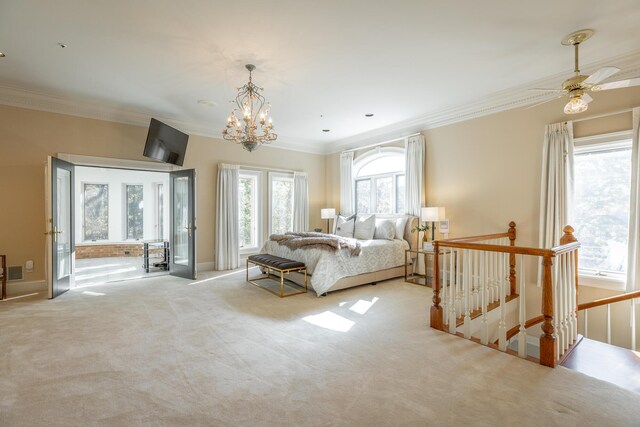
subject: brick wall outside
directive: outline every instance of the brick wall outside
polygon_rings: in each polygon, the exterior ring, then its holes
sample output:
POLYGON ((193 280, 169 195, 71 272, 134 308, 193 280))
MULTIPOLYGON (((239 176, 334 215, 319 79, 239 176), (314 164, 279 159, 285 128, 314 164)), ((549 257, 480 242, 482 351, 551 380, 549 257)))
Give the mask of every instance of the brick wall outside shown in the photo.
POLYGON ((132 243, 130 244, 115 244, 95 245, 77 246, 75 247, 76 253, 76 259, 100 258, 113 257, 143 257, 143 243, 132 243))

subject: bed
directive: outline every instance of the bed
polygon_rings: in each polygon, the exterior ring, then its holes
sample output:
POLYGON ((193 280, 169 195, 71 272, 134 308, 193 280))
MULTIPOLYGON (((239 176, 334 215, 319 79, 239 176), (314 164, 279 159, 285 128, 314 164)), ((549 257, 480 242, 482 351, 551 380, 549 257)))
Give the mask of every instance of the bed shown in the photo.
MULTIPOLYGON (((305 263, 310 277, 310 284, 318 296, 337 290, 404 276, 405 250, 415 247, 416 241, 416 235, 410 231, 418 224, 418 217, 409 217, 404 232, 403 239, 385 240, 360 240, 361 250, 359 256, 351 256, 350 251, 344 248, 336 252, 331 252, 315 248, 307 248, 291 249, 274 241, 267 241, 261 252, 305 263)), ((291 273, 289 278, 297 283, 303 283, 304 278, 299 274, 291 273)), ((401 216, 376 216, 381 219, 394 219, 401 216)))

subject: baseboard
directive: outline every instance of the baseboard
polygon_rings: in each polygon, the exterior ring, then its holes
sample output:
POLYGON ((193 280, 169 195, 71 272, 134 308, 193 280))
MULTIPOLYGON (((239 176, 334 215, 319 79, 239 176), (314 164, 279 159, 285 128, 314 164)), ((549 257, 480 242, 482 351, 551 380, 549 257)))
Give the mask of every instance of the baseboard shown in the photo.
POLYGON ((7 297, 22 295, 36 292, 47 291, 47 285, 45 280, 40 280, 38 281, 30 281, 8 282, 7 285, 7 297))
POLYGON ((216 262, 213 261, 209 262, 197 263, 197 272, 214 271, 215 269, 215 263, 216 262))

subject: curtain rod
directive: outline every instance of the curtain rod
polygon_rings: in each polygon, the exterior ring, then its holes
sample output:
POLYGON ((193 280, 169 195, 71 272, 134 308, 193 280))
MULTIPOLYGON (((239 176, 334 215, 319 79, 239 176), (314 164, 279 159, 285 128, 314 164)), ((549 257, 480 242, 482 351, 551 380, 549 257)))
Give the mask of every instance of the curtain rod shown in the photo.
POLYGON ((348 152, 352 152, 363 149, 370 148, 402 140, 415 136, 422 134, 419 132, 417 133, 411 134, 409 135, 380 142, 359 147, 358 147, 351 149, 343 150, 342 153, 348 152))
POLYGON ((288 173, 304 173, 304 171, 298 170, 279 169, 275 168, 264 167, 248 165, 238 164, 232 163, 236 165, 241 169, 249 169, 267 171, 275 172, 288 173))
MULTIPOLYGON (((620 110, 608 113, 581 118, 573 120, 571 121, 574 122, 579 122, 591 120, 601 118, 632 112, 631 108, 628 109, 620 110)), ((565 123, 567 122, 569 121, 565 121, 565 123)))

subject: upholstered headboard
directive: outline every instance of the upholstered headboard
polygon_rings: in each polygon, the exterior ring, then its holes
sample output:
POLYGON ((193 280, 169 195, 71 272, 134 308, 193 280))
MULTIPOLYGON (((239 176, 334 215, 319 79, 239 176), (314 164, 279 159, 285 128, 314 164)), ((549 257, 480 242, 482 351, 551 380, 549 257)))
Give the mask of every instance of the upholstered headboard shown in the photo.
POLYGON ((410 216, 405 228, 404 238, 409 244, 411 249, 416 249, 416 241, 418 237, 416 232, 411 233, 413 229, 419 225, 419 217, 415 216, 410 216))
POLYGON ((416 243, 416 233, 412 233, 411 230, 418 226, 419 222, 419 218, 416 216, 411 216, 399 214, 376 214, 376 218, 385 219, 395 219, 403 217, 408 216, 408 219, 405 228, 403 237, 409 244, 411 249, 415 249, 416 243))

